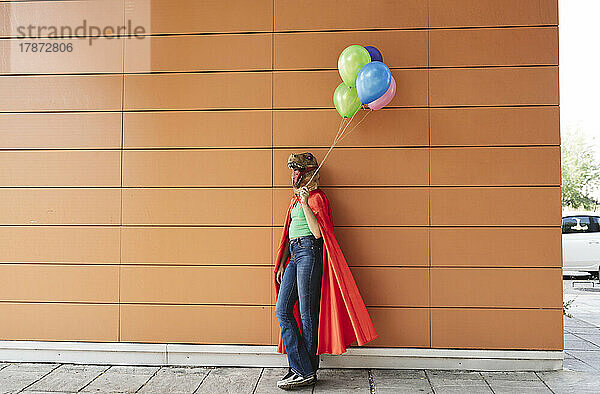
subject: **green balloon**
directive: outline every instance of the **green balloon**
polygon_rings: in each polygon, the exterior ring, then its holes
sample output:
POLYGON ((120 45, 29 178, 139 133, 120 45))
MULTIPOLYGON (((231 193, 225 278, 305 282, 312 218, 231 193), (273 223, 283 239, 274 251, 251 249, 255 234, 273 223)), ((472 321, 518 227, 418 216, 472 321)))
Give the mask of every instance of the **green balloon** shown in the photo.
POLYGON ((368 51, 363 47, 359 45, 351 45, 343 50, 338 60, 338 67, 339 73, 343 81, 350 87, 355 87, 358 73, 362 67, 371 62, 371 57, 368 51))
POLYGON ((335 107, 339 114, 344 118, 349 118, 353 116, 360 109, 362 104, 359 100, 356 89, 348 86, 346 83, 342 82, 334 91, 333 99, 335 107))

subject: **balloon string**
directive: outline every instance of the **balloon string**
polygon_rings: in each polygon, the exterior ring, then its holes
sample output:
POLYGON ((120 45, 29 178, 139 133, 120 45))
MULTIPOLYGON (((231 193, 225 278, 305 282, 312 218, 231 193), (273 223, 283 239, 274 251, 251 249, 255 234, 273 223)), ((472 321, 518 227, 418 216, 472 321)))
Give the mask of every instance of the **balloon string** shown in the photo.
POLYGON ((342 119, 340 126, 332 144, 326 154, 324 158, 319 165, 317 169, 313 174, 307 183, 308 185, 313 180, 316 174, 317 174, 329 155, 337 143, 340 139, 339 138, 344 132, 351 123, 354 117, 358 111, 357 111, 343 127, 342 125, 345 119, 342 119), (341 134, 340 132, 341 129, 341 134))
MULTIPOLYGON (((335 137, 333 141, 333 144, 337 143, 338 140, 342 133, 345 128, 350 122, 346 123, 344 122, 348 119, 347 118, 343 118, 343 120, 344 126, 338 130, 338 132, 335 137)), ((350 120, 351 122, 351 119, 350 120)))
POLYGON ((347 125, 345 122, 346 122, 347 118, 342 118, 341 122, 335 137, 334 138, 334 145, 339 138, 341 134, 347 125))
POLYGON ((348 132, 340 136, 339 140, 337 141, 339 142, 341 141, 355 129, 360 125, 373 110, 369 110, 358 123, 351 128, 348 132))
POLYGON ((354 118, 354 117, 358 111, 349 119, 349 120, 344 126, 340 133, 337 134, 335 138, 333 143, 332 148, 339 142, 341 136, 346 130, 351 123, 354 118))
POLYGON ((339 137, 346 120, 346 118, 342 118, 339 125, 338 130, 335 137, 334 138, 334 143, 339 137))

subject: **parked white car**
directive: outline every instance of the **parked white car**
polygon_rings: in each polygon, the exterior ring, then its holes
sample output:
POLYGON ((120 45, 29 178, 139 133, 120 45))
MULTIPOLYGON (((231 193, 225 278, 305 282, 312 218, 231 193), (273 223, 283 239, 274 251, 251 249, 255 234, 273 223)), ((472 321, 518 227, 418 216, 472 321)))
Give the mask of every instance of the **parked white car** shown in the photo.
POLYGON ((562 220, 562 241, 563 263, 563 271, 573 271, 586 272, 598 274, 600 269, 600 213, 596 212, 564 212, 562 220))

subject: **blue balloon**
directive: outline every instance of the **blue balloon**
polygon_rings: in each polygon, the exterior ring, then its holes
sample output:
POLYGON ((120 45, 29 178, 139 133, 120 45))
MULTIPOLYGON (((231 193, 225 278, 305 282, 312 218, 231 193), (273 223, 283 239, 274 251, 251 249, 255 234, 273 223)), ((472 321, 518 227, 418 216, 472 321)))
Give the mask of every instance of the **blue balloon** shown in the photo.
POLYGON ((379 61, 374 61, 367 64, 360 69, 356 81, 356 88, 359 99, 362 104, 368 104, 385 94, 391 83, 391 72, 387 65, 379 61))
POLYGON ((381 53, 376 47, 372 46, 365 46, 364 48, 369 52, 371 59, 371 61, 378 61, 383 62, 383 57, 381 53))

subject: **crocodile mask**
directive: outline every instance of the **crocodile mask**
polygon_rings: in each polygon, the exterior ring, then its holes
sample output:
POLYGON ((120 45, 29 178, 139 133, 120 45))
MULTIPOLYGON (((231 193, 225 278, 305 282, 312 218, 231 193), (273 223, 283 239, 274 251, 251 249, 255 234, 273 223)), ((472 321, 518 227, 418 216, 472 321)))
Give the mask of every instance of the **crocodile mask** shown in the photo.
POLYGON ((292 171, 292 185, 294 189, 294 193, 298 195, 301 188, 305 186, 307 187, 309 192, 318 188, 319 186, 319 173, 317 173, 312 180, 308 183, 311 178, 318 167, 317 159, 309 152, 303 152, 305 153, 291 154, 288 159, 288 166, 292 171))

